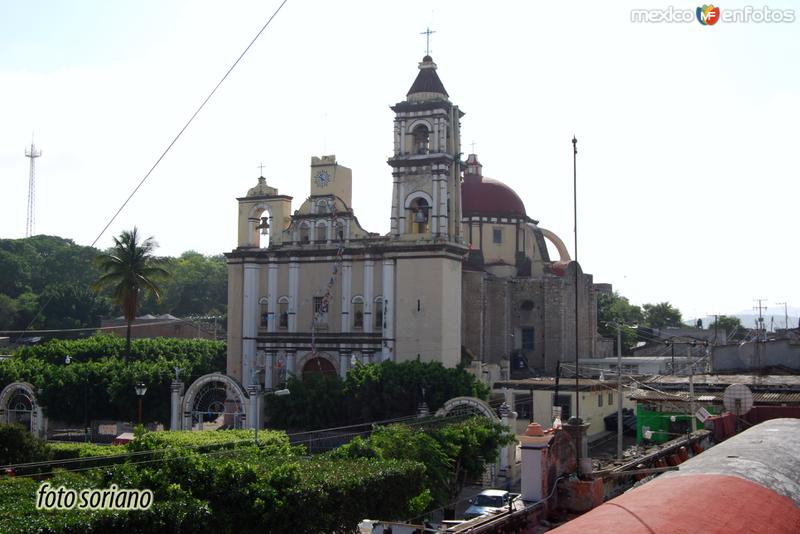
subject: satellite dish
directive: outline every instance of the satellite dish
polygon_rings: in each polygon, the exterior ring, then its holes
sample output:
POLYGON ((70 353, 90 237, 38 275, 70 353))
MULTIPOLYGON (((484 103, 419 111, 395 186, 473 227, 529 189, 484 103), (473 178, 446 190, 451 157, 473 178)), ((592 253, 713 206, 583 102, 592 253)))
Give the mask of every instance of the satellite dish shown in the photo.
POLYGON ((728 411, 738 416, 742 416, 750 411, 753 405, 753 397, 749 388, 743 384, 732 384, 725 389, 723 399, 723 404, 728 411))

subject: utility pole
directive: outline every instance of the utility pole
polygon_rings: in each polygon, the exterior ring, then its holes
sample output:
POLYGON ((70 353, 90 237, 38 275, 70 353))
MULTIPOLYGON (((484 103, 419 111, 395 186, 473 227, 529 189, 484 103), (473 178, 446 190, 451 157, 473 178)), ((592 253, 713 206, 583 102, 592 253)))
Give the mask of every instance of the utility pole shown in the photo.
MULTIPOLYGON (((577 177, 576 170, 577 140, 574 135, 572 140, 573 148, 573 187, 574 229, 575 273, 575 368, 576 404, 575 417, 580 421, 579 401, 580 397, 579 388, 579 316, 578 287, 579 283, 578 262, 578 244, 577 221, 577 177)), ((580 443, 578 443, 578 460, 580 460, 580 443)))
POLYGON ((758 325, 760 330, 759 333, 763 335, 763 339, 766 340, 766 332, 764 328, 764 319, 762 313, 762 308, 764 311, 768 308, 762 305, 762 302, 766 302, 766 299, 759 298, 754 300, 758 302, 758 306, 754 306, 753 309, 755 310, 757 309, 759 313, 758 321, 758 325))
POLYGON ((783 305, 784 307, 785 321, 785 328, 786 332, 785 333, 788 338, 788 332, 789 328, 788 323, 788 313, 787 302, 783 302, 781 303, 775 303, 778 305, 783 305))
POLYGON ((622 325, 617 322, 617 361, 618 365, 617 372, 617 386, 618 390, 617 399, 618 406, 617 413, 617 458, 622 461, 623 453, 623 436, 622 413, 622 379, 622 347, 621 343, 622 337, 621 333, 622 325))
POLYGON ((689 368, 689 385, 690 407, 691 428, 693 433, 697 431, 697 425, 695 415, 694 389, 693 376, 692 344, 687 344, 687 356, 689 368))

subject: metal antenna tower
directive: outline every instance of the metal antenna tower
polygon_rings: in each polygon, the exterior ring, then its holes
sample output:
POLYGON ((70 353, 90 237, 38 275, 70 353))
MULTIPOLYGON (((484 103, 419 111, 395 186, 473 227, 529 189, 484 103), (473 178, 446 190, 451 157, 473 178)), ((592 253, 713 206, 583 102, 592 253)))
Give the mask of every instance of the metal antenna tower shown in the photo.
POLYGON ((30 158, 29 185, 28 194, 27 214, 26 225, 26 237, 31 237, 35 231, 35 159, 41 156, 41 150, 37 150, 32 139, 30 149, 26 148, 25 151, 25 156, 30 158))

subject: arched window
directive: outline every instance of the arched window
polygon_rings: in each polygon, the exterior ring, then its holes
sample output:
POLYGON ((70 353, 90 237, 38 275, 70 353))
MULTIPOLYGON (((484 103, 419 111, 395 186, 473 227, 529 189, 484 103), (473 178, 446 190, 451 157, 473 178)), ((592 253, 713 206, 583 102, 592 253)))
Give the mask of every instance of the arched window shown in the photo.
POLYGON ((321 200, 317 202, 316 207, 316 212, 319 214, 324 214, 329 212, 328 200, 321 200))
POLYGON ((353 330, 363 330, 364 324, 364 302, 362 297, 357 296, 352 299, 352 324, 353 330))
POLYGON ((316 231, 315 242, 327 242, 327 224, 324 222, 318 222, 316 227, 316 231))
POLYGON ((414 128, 413 132, 414 146, 414 153, 419 154, 428 154, 430 150, 430 145, 429 132, 427 127, 421 124, 414 128))
POLYGON ((267 329, 269 316, 268 309, 268 301, 266 297, 261 297, 259 300, 259 305, 260 311, 259 318, 260 316, 259 325, 261 329, 267 329))
POLYGON ((422 197, 418 197, 413 199, 409 207, 411 220, 411 233, 415 233, 422 234, 427 233, 428 229, 430 207, 427 200, 422 197))
POLYGON ((284 330, 288 328, 288 308, 289 302, 288 297, 284 296, 278 300, 279 324, 279 328, 284 330))
POLYGON ((337 241, 344 241, 345 231, 345 227, 343 222, 340 221, 336 223, 336 227, 335 228, 336 234, 335 236, 337 241))
POLYGON ((383 298, 380 296, 375 299, 374 318, 374 325, 375 329, 380 330, 383 328, 383 323, 384 307, 383 298))
POLYGON ((307 223, 301 223, 299 230, 299 241, 301 244, 310 243, 309 231, 309 227, 307 223))

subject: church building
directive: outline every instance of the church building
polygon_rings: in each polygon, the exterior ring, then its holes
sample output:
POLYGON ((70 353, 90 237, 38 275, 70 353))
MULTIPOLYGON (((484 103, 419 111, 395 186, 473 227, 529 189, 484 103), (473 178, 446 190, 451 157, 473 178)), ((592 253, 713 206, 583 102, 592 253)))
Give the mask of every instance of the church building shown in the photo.
POLYGON ((393 182, 389 234, 371 233, 360 225, 352 205, 353 172, 330 155, 311 158, 308 198, 294 210, 291 197, 281 194, 262 177, 238 202, 238 247, 227 254, 229 276, 227 373, 245 386, 260 384, 269 389, 283 383, 288 374, 330 373, 342 376, 357 362, 432 360, 452 368, 465 358, 499 365, 516 373, 553 373, 557 361, 574 358, 576 277, 579 302, 579 349, 582 358, 595 354, 596 306, 592 277, 579 272, 560 239, 527 215, 523 201, 510 187, 482 175, 482 166, 475 153, 462 160, 460 126, 463 112, 450 100, 431 57, 426 55, 405 100, 394 105, 394 150, 388 161, 393 182), (551 261, 545 240, 552 242, 560 258, 551 261))

